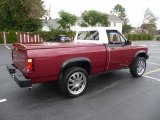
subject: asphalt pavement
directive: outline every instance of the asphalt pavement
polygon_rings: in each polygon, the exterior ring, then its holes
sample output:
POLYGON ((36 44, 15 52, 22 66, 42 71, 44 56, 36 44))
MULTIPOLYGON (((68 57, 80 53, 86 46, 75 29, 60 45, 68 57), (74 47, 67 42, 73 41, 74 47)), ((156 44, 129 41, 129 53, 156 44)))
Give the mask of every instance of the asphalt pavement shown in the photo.
POLYGON ((129 70, 120 70, 108 73, 91 76, 89 80, 89 85, 87 90, 85 94, 77 98, 71 99, 66 97, 62 94, 58 88, 56 83, 52 83, 40 84, 33 85, 33 89, 29 90, 25 88, 19 88, 11 77, 6 69, 6 64, 12 64, 11 55, 11 45, 3 46, 5 45, 0 45, 0 120, 160 120, 160 69, 160 42, 153 41, 151 42, 147 42, 134 42, 134 44, 145 45, 149 46, 149 53, 150 57, 147 61, 147 68, 146 72, 142 77, 138 78, 134 78, 130 75, 129 70))

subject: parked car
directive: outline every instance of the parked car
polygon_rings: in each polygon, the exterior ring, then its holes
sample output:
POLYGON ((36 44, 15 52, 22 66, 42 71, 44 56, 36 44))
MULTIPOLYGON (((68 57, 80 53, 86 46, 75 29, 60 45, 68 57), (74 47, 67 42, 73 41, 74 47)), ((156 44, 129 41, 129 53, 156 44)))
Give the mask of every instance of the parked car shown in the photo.
POLYGON ((65 35, 61 35, 54 37, 48 40, 51 42, 63 42, 61 43, 67 42, 71 42, 71 40, 69 36, 65 35))
POLYGON ((75 38, 73 43, 56 43, 30 44, 13 44, 12 55, 13 60, 13 64, 7 66, 8 71, 20 87, 30 87, 34 84, 47 82, 50 81, 58 81, 61 89, 64 94, 70 97, 76 97, 82 95, 85 91, 87 87, 88 81, 88 76, 94 74, 126 68, 129 68, 132 76, 137 77, 141 77, 144 73, 146 69, 146 61, 148 58, 148 48, 144 46, 140 46, 134 45, 129 41, 120 33, 116 29, 112 28, 104 27, 94 28, 82 28, 77 31, 75 38))

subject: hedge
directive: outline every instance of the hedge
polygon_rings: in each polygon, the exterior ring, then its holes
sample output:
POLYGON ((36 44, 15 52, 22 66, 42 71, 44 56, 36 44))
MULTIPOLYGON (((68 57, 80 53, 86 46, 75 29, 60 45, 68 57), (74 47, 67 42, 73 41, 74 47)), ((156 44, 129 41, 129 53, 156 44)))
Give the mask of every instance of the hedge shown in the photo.
MULTIPOLYGON (((73 38, 75 36, 75 32, 71 31, 59 30, 53 30, 49 32, 42 32, 44 31, 30 33, 30 35, 33 35, 31 36, 36 35, 40 35, 40 37, 42 37, 44 41, 49 41, 50 39, 55 37, 59 35, 66 35, 70 37, 71 38, 73 38)), ((10 31, 6 33, 6 37, 7 41, 8 44, 17 43, 19 38, 17 37, 19 36, 17 36, 15 31, 10 31)), ((5 43, 3 41, 3 35, 1 31, 0 34, 0 44, 1 44, 5 43)))
POLYGON ((49 32, 35 32, 32 34, 39 34, 41 38, 42 37, 44 40, 45 41, 49 41, 50 39, 55 37, 59 35, 66 35, 70 37, 71 38, 73 38, 75 36, 75 32, 71 31, 59 30, 53 30, 49 32))
POLYGON ((18 38, 15 31, 10 31, 7 36, 7 43, 17 43, 18 42, 18 38))
POLYGON ((124 36, 129 40, 133 41, 140 40, 153 40, 153 35, 143 34, 128 34, 124 36))

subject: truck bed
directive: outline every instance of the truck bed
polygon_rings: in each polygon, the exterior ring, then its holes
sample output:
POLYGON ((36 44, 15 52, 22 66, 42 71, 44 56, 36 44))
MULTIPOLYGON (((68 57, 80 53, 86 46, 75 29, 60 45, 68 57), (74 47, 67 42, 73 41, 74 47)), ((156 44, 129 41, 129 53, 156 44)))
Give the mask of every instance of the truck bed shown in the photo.
POLYGON ((92 68, 91 73, 98 73, 104 71, 104 69, 106 61, 106 49, 104 45, 102 44, 98 44, 92 43, 94 44, 88 43, 44 43, 42 44, 14 44, 13 50, 12 55, 13 53, 13 65, 17 67, 24 75, 26 77, 33 80, 32 81, 33 83, 44 82, 46 82, 52 80, 57 80, 62 66, 65 61, 74 58, 87 58, 91 60, 92 68), (33 59, 33 62, 34 72, 30 74, 26 73, 26 59, 27 59, 29 58, 33 59))
POLYGON ((46 43, 38 44, 24 44, 26 45, 22 44, 18 43, 19 44, 14 44, 13 46, 24 50, 37 49, 48 49, 63 48, 78 47, 89 47, 98 46, 102 46, 102 44, 88 43, 77 43, 79 42, 75 43, 74 42, 72 43, 52 43, 44 42, 46 43))

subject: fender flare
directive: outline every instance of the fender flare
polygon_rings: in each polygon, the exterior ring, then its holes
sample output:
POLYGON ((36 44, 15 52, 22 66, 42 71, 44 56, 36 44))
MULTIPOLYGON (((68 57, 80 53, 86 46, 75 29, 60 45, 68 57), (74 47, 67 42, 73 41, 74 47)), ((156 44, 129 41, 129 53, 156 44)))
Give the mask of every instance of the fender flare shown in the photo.
POLYGON ((76 62, 88 62, 91 68, 91 63, 90 59, 83 57, 79 57, 77 58, 72 58, 65 61, 64 62, 61 67, 61 69, 64 69, 68 64, 76 62))
POLYGON ((60 85, 62 81, 63 71, 65 68, 66 66, 67 68, 67 65, 78 62, 87 62, 89 65, 91 71, 91 60, 88 58, 83 57, 80 57, 76 58, 72 58, 65 61, 63 63, 61 67, 61 69, 59 75, 59 79, 60 85))
POLYGON ((141 53, 145 53, 146 54, 145 50, 138 50, 140 51, 136 52, 135 57, 139 54, 141 53))
POLYGON ((135 58, 140 54, 142 53, 146 55, 146 58, 144 59, 148 59, 149 57, 149 55, 147 54, 145 50, 139 50, 137 53, 136 51, 135 58))

